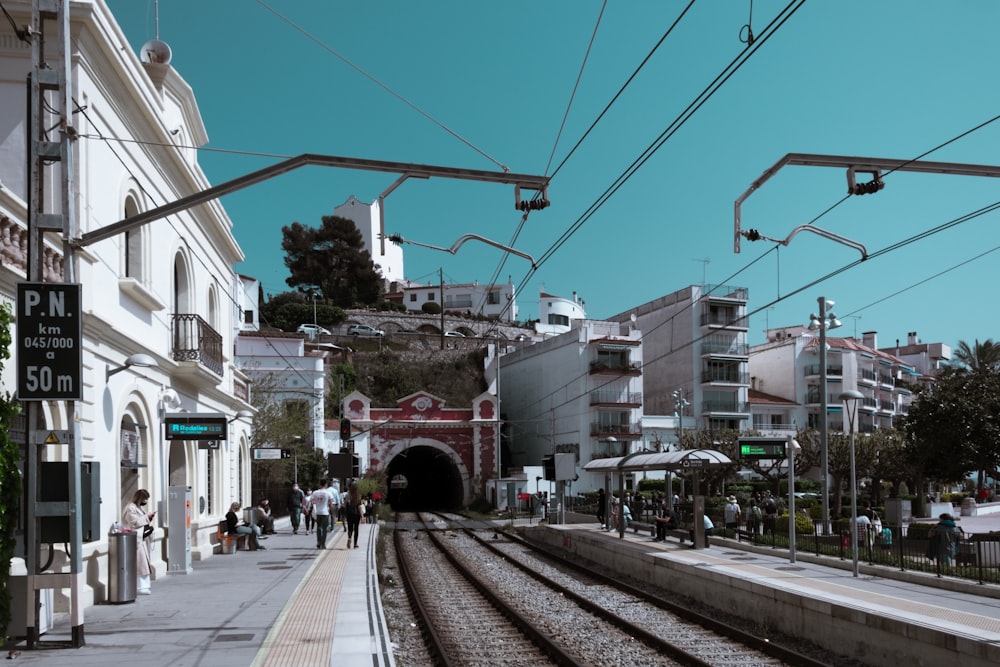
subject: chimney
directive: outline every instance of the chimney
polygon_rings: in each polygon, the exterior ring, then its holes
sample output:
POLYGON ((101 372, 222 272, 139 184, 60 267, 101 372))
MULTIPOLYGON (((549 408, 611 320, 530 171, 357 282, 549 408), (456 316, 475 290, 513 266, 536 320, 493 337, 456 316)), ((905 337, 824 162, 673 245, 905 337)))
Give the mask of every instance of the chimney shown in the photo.
POLYGON ((920 343, 920 341, 917 335, 917 332, 909 332, 907 336, 908 345, 916 345, 920 343))
POLYGON ((873 350, 877 349, 877 331, 870 331, 868 332, 863 332, 863 344, 873 350))

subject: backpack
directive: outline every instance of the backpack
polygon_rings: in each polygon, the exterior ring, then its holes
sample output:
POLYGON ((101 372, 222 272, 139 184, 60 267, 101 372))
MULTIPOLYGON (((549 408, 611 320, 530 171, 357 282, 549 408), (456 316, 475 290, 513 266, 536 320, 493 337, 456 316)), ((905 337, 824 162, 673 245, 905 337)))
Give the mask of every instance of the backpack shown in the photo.
POLYGON ((757 506, 752 507, 752 518, 755 523, 759 523, 761 521, 762 517, 761 509, 757 506))

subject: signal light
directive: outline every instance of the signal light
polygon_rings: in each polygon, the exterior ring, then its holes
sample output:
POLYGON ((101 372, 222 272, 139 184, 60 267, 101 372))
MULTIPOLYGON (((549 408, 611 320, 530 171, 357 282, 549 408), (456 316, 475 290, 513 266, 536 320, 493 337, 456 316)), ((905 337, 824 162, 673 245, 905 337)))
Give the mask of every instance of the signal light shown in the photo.
POLYGON ((340 422, 340 437, 342 441, 350 440, 352 435, 350 419, 346 418, 342 418, 340 422))

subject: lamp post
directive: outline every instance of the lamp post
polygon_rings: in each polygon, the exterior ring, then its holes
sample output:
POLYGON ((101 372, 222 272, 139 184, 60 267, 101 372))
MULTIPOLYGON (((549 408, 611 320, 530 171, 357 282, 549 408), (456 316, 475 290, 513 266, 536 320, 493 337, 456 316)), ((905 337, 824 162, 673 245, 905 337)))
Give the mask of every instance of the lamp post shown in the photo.
POLYGON ((812 331, 818 330, 819 336, 820 394, 820 439, 821 453, 822 511, 823 535, 829 534, 829 477, 827 395, 827 354, 826 331, 841 326, 840 322, 832 312, 828 314, 828 309, 833 307, 834 302, 828 300, 824 297, 818 297, 819 315, 811 314, 808 328, 812 331))
MULTIPOLYGON (((678 449, 681 449, 681 441, 683 434, 683 422, 684 408, 689 404, 684 395, 683 386, 673 391, 672 395, 675 405, 675 414, 678 420, 677 424, 678 430, 677 437, 678 449)), ((673 499, 674 495, 672 486, 673 482, 673 471, 667 471, 668 485, 667 491, 669 499, 668 506, 672 511, 675 509, 673 499)), ((681 481, 681 490, 684 491, 684 479, 682 476, 681 481)))
POLYGON ((850 472, 851 494, 851 529, 853 576, 859 577, 858 552, 857 505, 857 493, 855 447, 855 417, 857 406, 857 402, 864 398, 863 394, 856 390, 849 390, 841 393, 838 398, 845 403, 845 410, 848 416, 850 433, 850 472))

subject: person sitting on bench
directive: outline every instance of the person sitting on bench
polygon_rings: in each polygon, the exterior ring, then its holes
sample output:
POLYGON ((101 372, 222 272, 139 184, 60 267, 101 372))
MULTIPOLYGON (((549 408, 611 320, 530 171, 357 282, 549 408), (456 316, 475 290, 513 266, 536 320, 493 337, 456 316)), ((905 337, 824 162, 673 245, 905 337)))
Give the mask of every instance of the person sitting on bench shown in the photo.
POLYGON ((259 544, 259 539, 261 532, 260 526, 251 526, 239 520, 237 513, 241 507, 239 502, 232 502, 230 510, 226 515, 227 535, 248 535, 248 548, 251 550, 265 550, 265 548, 259 544))
POLYGON ((666 537, 666 531, 678 528, 676 516, 669 506, 667 499, 663 498, 660 506, 657 510, 655 518, 656 526, 656 536, 654 541, 664 541, 666 537))

